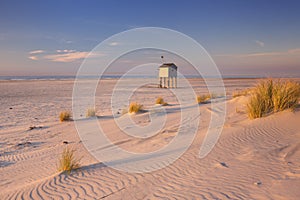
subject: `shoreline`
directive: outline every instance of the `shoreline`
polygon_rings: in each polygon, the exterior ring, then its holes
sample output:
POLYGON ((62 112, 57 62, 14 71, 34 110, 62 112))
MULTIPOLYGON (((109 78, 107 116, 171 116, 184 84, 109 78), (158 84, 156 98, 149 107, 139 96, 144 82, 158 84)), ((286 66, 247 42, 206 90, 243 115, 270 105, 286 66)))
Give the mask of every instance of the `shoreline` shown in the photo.
MULTIPOLYGON (((31 80, 29 81, 42 80, 50 81, 53 80, 74 80, 80 78, 80 77, 73 76, 69 75, 71 76, 0 76, 0 81, 22 81, 31 80)), ((272 76, 274 77, 266 76, 258 76, 232 75, 226 75, 221 77, 224 80, 246 79, 296 79, 300 78, 300 77, 296 76, 282 77, 272 76)), ((157 76, 137 75, 132 75, 134 76, 125 77, 125 79, 145 78, 154 79, 152 78, 157 78, 157 76)), ((104 75, 101 79, 107 80, 108 79, 118 79, 122 77, 122 75, 104 75)), ((205 79, 203 78, 198 76, 188 75, 185 77, 188 79, 205 79)), ((95 76, 84 76, 86 77, 82 77, 82 79, 99 79, 99 77, 95 76)), ((206 79, 215 79, 215 77, 206 77, 206 79)))

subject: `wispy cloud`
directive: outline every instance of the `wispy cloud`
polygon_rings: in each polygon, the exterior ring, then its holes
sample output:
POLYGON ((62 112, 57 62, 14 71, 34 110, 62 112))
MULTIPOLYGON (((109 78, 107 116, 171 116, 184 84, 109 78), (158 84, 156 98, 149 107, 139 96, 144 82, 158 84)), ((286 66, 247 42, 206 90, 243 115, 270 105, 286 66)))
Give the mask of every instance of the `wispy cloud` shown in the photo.
POLYGON ((89 53, 90 52, 67 52, 69 53, 65 53, 53 54, 44 56, 45 59, 55 62, 73 62, 77 60, 85 58, 89 53))
POLYGON ((32 50, 34 51, 30 51, 29 54, 40 54, 46 52, 43 50, 32 50))
POLYGON ((265 73, 264 75, 275 73, 282 73, 282 74, 286 73, 299 74, 297 70, 300 65, 300 59, 299 61, 300 53, 300 48, 295 49, 291 49, 283 51, 262 52, 243 54, 232 54, 214 55, 213 57, 215 61, 218 65, 223 67, 223 70, 228 71, 231 73, 251 73, 256 74, 261 73, 265 73))
POLYGON ((121 44, 117 42, 116 42, 112 42, 108 45, 113 46, 117 46, 121 44))
POLYGON ((102 53, 92 53, 84 51, 66 50, 62 50, 55 54, 46 55, 42 58, 55 62, 66 62, 64 63, 70 62, 74 62, 79 60, 82 59, 86 58, 87 56, 92 57, 98 57, 106 55, 102 53))
POLYGON ((61 44, 62 43, 69 44, 75 43, 73 41, 65 39, 60 39, 61 44))
POLYGON ((35 56, 29 56, 28 58, 32 60, 37 60, 39 59, 35 56))
POLYGON ((92 57, 98 57, 106 55, 100 52, 95 52, 91 53, 87 51, 77 51, 73 49, 58 49, 51 53, 50 53, 43 50, 38 50, 30 51, 29 54, 28 58, 32 60, 46 60, 54 62, 63 62, 65 63, 78 61, 78 60, 86 58, 87 56, 92 57))
POLYGON ((62 50, 59 49, 55 51, 58 53, 68 53, 75 52, 75 50, 64 49, 62 50))
POLYGON ((261 41, 257 40, 255 40, 255 42, 258 46, 263 47, 265 46, 265 43, 261 41))
POLYGON ((29 58, 31 60, 39 60, 38 55, 42 54, 46 51, 42 50, 33 50, 27 53, 29 53, 28 59, 29 58))
POLYGON ((220 54, 214 56, 221 57, 257 57, 274 56, 278 56, 295 55, 300 55, 300 48, 296 48, 298 49, 292 49, 285 51, 263 52, 252 53, 246 54, 220 54))

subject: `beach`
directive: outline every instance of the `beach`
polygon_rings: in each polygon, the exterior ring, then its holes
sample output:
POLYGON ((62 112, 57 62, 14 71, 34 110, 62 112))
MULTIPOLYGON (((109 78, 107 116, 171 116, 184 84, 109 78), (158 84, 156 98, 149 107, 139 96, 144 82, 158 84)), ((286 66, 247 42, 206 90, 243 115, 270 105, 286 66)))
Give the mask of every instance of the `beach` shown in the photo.
MULTIPOLYGON (((107 166, 93 157, 85 147, 78 134, 74 121, 60 122, 59 117, 60 112, 65 110, 72 111, 72 96, 74 80, 0 80, 0 108, 1 112, 0 129, 0 199, 291 199, 298 199, 300 195, 300 111, 298 106, 293 112, 286 110, 257 119, 249 120, 246 111, 247 96, 232 97, 233 92, 245 90, 256 85, 260 79, 237 79, 224 79, 226 94, 224 100, 226 104, 226 112, 225 121, 220 138, 210 153, 206 157, 199 159, 199 153, 200 147, 205 137, 211 117, 219 114, 210 108, 210 103, 195 105, 200 111, 199 122, 199 127, 192 143, 182 156, 170 165, 148 173, 132 173, 120 171, 107 166), (76 150, 76 154, 81 160, 81 167, 68 174, 59 172, 57 168, 61 153, 68 146, 76 150)), ((119 113, 112 113, 111 104, 111 96, 117 79, 105 79, 100 81, 95 97, 95 105, 97 118, 107 136, 113 143, 126 150, 138 153, 155 151, 167 145, 176 136, 180 122, 180 106, 175 96, 167 89, 156 87, 156 83, 139 88, 133 95, 130 100, 143 104, 145 110, 153 105, 157 97, 162 97, 169 104, 163 107, 167 112, 167 120, 163 128, 155 135, 148 138, 133 138, 123 133, 114 122, 114 114, 121 117, 124 107, 117 108, 119 113)), ((203 79, 188 79, 197 94, 204 94, 208 92, 203 79)), ((146 125, 149 121, 148 111, 131 116, 134 122, 139 125, 146 125)), ((300 83, 300 78, 294 80, 300 83)))

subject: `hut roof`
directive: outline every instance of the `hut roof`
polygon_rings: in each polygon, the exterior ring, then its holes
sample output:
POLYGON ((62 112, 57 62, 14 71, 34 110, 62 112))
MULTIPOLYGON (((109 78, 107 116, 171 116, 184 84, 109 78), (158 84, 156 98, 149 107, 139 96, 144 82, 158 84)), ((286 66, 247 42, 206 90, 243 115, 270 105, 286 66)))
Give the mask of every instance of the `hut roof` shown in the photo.
POLYGON ((169 67, 173 68, 177 70, 177 66, 173 63, 164 63, 158 68, 169 68, 169 67))

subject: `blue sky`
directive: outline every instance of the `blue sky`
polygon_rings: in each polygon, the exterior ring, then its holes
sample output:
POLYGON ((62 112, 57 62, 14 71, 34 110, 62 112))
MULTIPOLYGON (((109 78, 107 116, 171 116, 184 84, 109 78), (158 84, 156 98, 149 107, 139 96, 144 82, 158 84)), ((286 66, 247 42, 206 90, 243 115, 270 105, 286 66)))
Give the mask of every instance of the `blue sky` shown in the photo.
POLYGON ((300 5, 300 1, 241 1, 237 0, 231 1, 214 0, 210 1, 95 1, 12 1, 0 1, 0 75, 71 75, 75 74, 85 55, 90 51, 100 42, 114 34, 133 28, 151 26, 169 28, 179 31, 195 39, 208 51, 224 74, 238 74, 253 75, 258 74, 282 76, 299 75, 300 59, 300 5))

